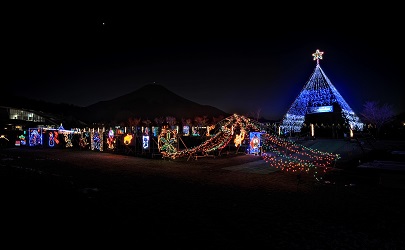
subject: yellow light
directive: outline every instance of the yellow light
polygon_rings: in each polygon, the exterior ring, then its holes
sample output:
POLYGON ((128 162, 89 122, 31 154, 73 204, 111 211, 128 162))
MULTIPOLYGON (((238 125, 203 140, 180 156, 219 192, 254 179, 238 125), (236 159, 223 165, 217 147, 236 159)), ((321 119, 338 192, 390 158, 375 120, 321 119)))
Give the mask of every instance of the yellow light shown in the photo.
POLYGON ((314 125, 313 124, 309 125, 311 126, 311 136, 314 137, 314 125))

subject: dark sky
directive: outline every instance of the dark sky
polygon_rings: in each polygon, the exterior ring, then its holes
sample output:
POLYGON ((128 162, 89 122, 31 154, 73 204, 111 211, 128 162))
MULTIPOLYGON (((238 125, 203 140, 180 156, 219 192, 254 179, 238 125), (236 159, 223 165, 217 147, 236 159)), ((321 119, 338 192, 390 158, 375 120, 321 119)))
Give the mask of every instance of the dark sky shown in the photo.
POLYGON ((316 65, 311 55, 317 49, 324 52, 320 65, 332 83, 355 112, 359 113, 366 101, 376 101, 392 105, 396 112, 404 111, 404 44, 402 20, 398 8, 378 8, 372 11, 360 10, 347 10, 333 14, 314 6, 312 12, 303 11, 296 14, 284 14, 259 6, 252 9, 240 7, 238 11, 221 9, 186 7, 188 11, 140 6, 132 7, 121 6, 121 10, 116 8, 112 11, 74 8, 56 8, 51 11, 11 10, 2 25, 3 55, 3 80, 8 90, 20 95, 57 103, 63 102, 80 106, 87 106, 100 101, 113 99, 136 90, 146 84, 155 82, 164 86, 173 92, 194 102, 214 106, 228 113, 248 114, 259 111, 266 119, 281 119, 308 80, 316 65))

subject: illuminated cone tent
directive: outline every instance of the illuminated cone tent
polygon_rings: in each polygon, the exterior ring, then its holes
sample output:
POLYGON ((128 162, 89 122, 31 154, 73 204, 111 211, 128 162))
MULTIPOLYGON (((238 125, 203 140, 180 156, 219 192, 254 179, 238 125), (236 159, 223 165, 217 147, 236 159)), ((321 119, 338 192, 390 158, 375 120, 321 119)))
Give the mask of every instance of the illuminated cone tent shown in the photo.
POLYGON ((281 130, 285 133, 300 132, 306 120, 310 115, 323 113, 324 114, 332 112, 339 112, 346 128, 351 130, 360 131, 363 129, 363 124, 334 86, 328 78, 320 66, 319 59, 322 59, 323 52, 316 50, 316 52, 312 54, 317 63, 315 69, 307 82, 283 118, 280 125, 281 130))

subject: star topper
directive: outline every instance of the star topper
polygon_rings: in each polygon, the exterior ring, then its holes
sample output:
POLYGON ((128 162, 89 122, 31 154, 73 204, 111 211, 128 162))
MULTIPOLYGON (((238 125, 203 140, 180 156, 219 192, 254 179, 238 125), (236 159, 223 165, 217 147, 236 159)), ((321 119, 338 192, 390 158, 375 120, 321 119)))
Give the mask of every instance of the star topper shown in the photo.
POLYGON ((323 59, 322 56, 324 52, 320 52, 318 48, 315 53, 312 54, 313 58, 314 56, 313 60, 317 60, 317 64, 319 64, 319 59, 323 59))

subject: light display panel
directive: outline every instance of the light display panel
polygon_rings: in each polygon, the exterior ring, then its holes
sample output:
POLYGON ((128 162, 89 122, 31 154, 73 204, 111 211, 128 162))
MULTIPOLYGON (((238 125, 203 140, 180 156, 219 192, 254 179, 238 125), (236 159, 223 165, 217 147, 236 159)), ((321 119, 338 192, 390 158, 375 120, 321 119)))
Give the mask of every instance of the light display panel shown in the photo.
POLYGON ((307 113, 310 114, 314 113, 318 113, 333 112, 333 106, 322 106, 318 107, 308 107, 307 113))
POLYGON ((154 137, 157 137, 159 134, 159 127, 157 126, 152 126, 152 133, 154 137))
POLYGON ((128 146, 133 144, 134 140, 134 135, 132 134, 126 134, 123 139, 124 146, 125 145, 127 145, 128 146))
POLYGON ((83 149, 88 149, 89 147, 90 136, 90 132, 84 132, 84 134, 83 132, 79 141, 79 146, 83 149))
POLYGON ((103 135, 97 131, 93 131, 92 133, 91 131, 91 150, 99 151, 103 151, 103 135))
POLYGON ((114 136, 115 134, 114 135, 114 130, 110 129, 108 133, 107 142, 108 146, 108 150, 109 149, 111 150, 115 148, 116 141, 114 136))
POLYGON ((18 137, 19 141, 19 145, 24 145, 25 147, 26 143, 26 137, 23 135, 21 135, 18 137))
POLYGON ((192 126, 192 136, 200 136, 199 129, 198 127, 194 126, 192 126))
POLYGON ((145 135, 143 136, 142 137, 142 145, 143 149, 149 149, 149 136, 145 135))
POLYGON ((65 141, 65 146, 66 148, 73 147, 72 138, 73 133, 72 131, 62 130, 64 131, 59 131, 60 134, 62 134, 65 141))
POLYGON ((42 145, 42 128, 29 128, 29 146, 35 146, 42 145))
POLYGON ((260 153, 262 144, 261 135, 261 133, 259 132, 250 132, 249 135, 249 150, 250 154, 254 154, 256 155, 260 153))
POLYGON ((58 131, 54 130, 49 130, 47 131, 48 135, 48 143, 49 147, 54 147, 54 146, 59 144, 60 143, 59 139, 59 135, 58 131))
POLYGON ((184 125, 186 126, 183 126, 183 135, 185 136, 189 136, 190 134, 190 127, 188 125, 184 125))

